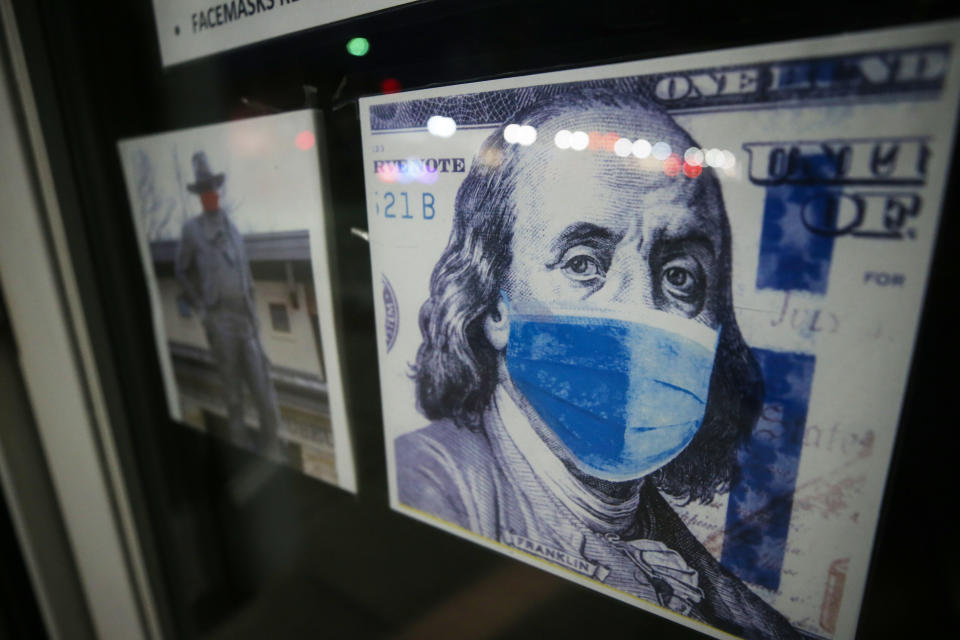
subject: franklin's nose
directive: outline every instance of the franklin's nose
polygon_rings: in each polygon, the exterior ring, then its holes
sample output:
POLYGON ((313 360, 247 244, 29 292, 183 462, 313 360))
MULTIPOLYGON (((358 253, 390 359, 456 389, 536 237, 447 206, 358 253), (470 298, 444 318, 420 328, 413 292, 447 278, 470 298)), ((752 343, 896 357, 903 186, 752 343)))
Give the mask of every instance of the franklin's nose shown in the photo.
POLYGON ((632 243, 623 243, 615 253, 607 275, 605 286, 595 296, 596 301, 606 307, 627 312, 632 308, 656 308, 653 275, 648 261, 639 247, 632 243))

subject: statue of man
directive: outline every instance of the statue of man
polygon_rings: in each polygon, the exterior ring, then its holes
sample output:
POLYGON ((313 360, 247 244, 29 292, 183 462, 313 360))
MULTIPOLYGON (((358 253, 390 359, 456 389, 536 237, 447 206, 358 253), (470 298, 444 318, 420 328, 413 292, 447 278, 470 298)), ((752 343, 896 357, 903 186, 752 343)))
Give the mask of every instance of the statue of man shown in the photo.
POLYGON ((194 154, 192 162, 196 182, 187 186, 188 191, 197 195, 202 202, 202 212, 184 223, 176 256, 175 273, 191 305, 199 313, 220 378, 230 431, 242 443, 245 439, 242 382, 246 383, 253 396, 259 416, 260 450, 270 452, 278 447, 277 434, 280 421, 275 389, 270 374, 270 365, 259 338, 252 277, 245 251, 243 238, 219 203, 219 191, 225 181, 224 173, 212 173, 205 153, 201 151, 194 154))

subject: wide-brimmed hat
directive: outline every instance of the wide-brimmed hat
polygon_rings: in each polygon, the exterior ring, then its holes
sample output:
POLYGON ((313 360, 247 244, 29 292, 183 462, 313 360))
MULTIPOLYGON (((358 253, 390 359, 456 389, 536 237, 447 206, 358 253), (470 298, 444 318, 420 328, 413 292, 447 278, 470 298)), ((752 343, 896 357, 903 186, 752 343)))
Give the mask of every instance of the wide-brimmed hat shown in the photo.
POLYGON ((217 189, 222 185, 225 177, 223 173, 213 174, 209 166, 205 152, 199 151, 194 154, 192 158, 192 163, 195 176, 195 183, 187 185, 187 190, 197 194, 217 189))

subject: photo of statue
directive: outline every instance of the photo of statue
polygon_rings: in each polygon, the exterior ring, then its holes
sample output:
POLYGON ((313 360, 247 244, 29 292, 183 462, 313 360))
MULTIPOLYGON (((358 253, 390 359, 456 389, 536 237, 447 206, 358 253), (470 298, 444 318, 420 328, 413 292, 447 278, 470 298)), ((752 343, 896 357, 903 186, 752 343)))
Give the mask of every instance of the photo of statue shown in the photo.
POLYGON ((171 419, 254 455, 250 465, 272 471, 263 461, 287 467, 355 492, 356 481, 341 376, 325 217, 323 170, 317 150, 316 111, 303 110, 127 139, 118 144, 144 268, 145 289, 150 299, 159 365, 171 419))

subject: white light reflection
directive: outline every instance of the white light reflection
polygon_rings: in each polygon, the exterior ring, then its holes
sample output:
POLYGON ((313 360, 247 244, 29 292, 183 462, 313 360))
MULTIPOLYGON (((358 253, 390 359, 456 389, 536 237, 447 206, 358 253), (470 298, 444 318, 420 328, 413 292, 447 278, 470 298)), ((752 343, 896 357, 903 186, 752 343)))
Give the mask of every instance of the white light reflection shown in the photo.
POLYGON ((510 124, 504 129, 503 136, 505 141, 510 144, 516 144, 518 141, 521 127, 516 124, 510 124))
POLYGON ((537 137, 537 130, 532 126, 528 125, 524 125, 519 127, 517 134, 517 143, 523 146, 528 146, 533 144, 537 137))
POLYGON ((433 135, 444 138, 450 138, 456 131, 457 127, 453 118, 437 115, 432 115, 427 122, 427 130, 433 135))
POLYGON ((702 166, 704 159, 704 153, 699 149, 695 147, 690 147, 684 154, 684 161, 688 164, 694 166, 702 166))
POLYGON ((652 149, 652 153, 653 157, 659 160, 663 160, 667 158, 671 153, 671 148, 669 144, 661 141, 653 145, 652 149))
POLYGON ((572 133, 568 130, 563 129, 557 132, 554 138, 554 142, 557 147, 562 150, 570 149, 571 145, 571 141, 572 133))
POLYGON ((616 155, 620 157, 628 157, 631 153, 633 148, 633 144, 628 138, 619 138, 614 144, 613 150, 616 155))
POLYGON ((735 167, 736 163, 736 158, 732 152, 728 150, 724 150, 722 153, 723 162, 722 167, 726 169, 731 170, 735 167))
POLYGON ((723 151, 716 148, 711 148, 706 151, 705 158, 707 164, 712 167, 721 167, 724 161, 723 151))
POLYGON ((586 132, 580 131, 576 131, 571 135, 570 144, 571 149, 578 151, 586 149, 589 144, 589 136, 586 132))
POLYGON ((646 139, 637 139, 632 146, 632 152, 634 156, 640 159, 648 158, 651 153, 652 146, 646 139))

